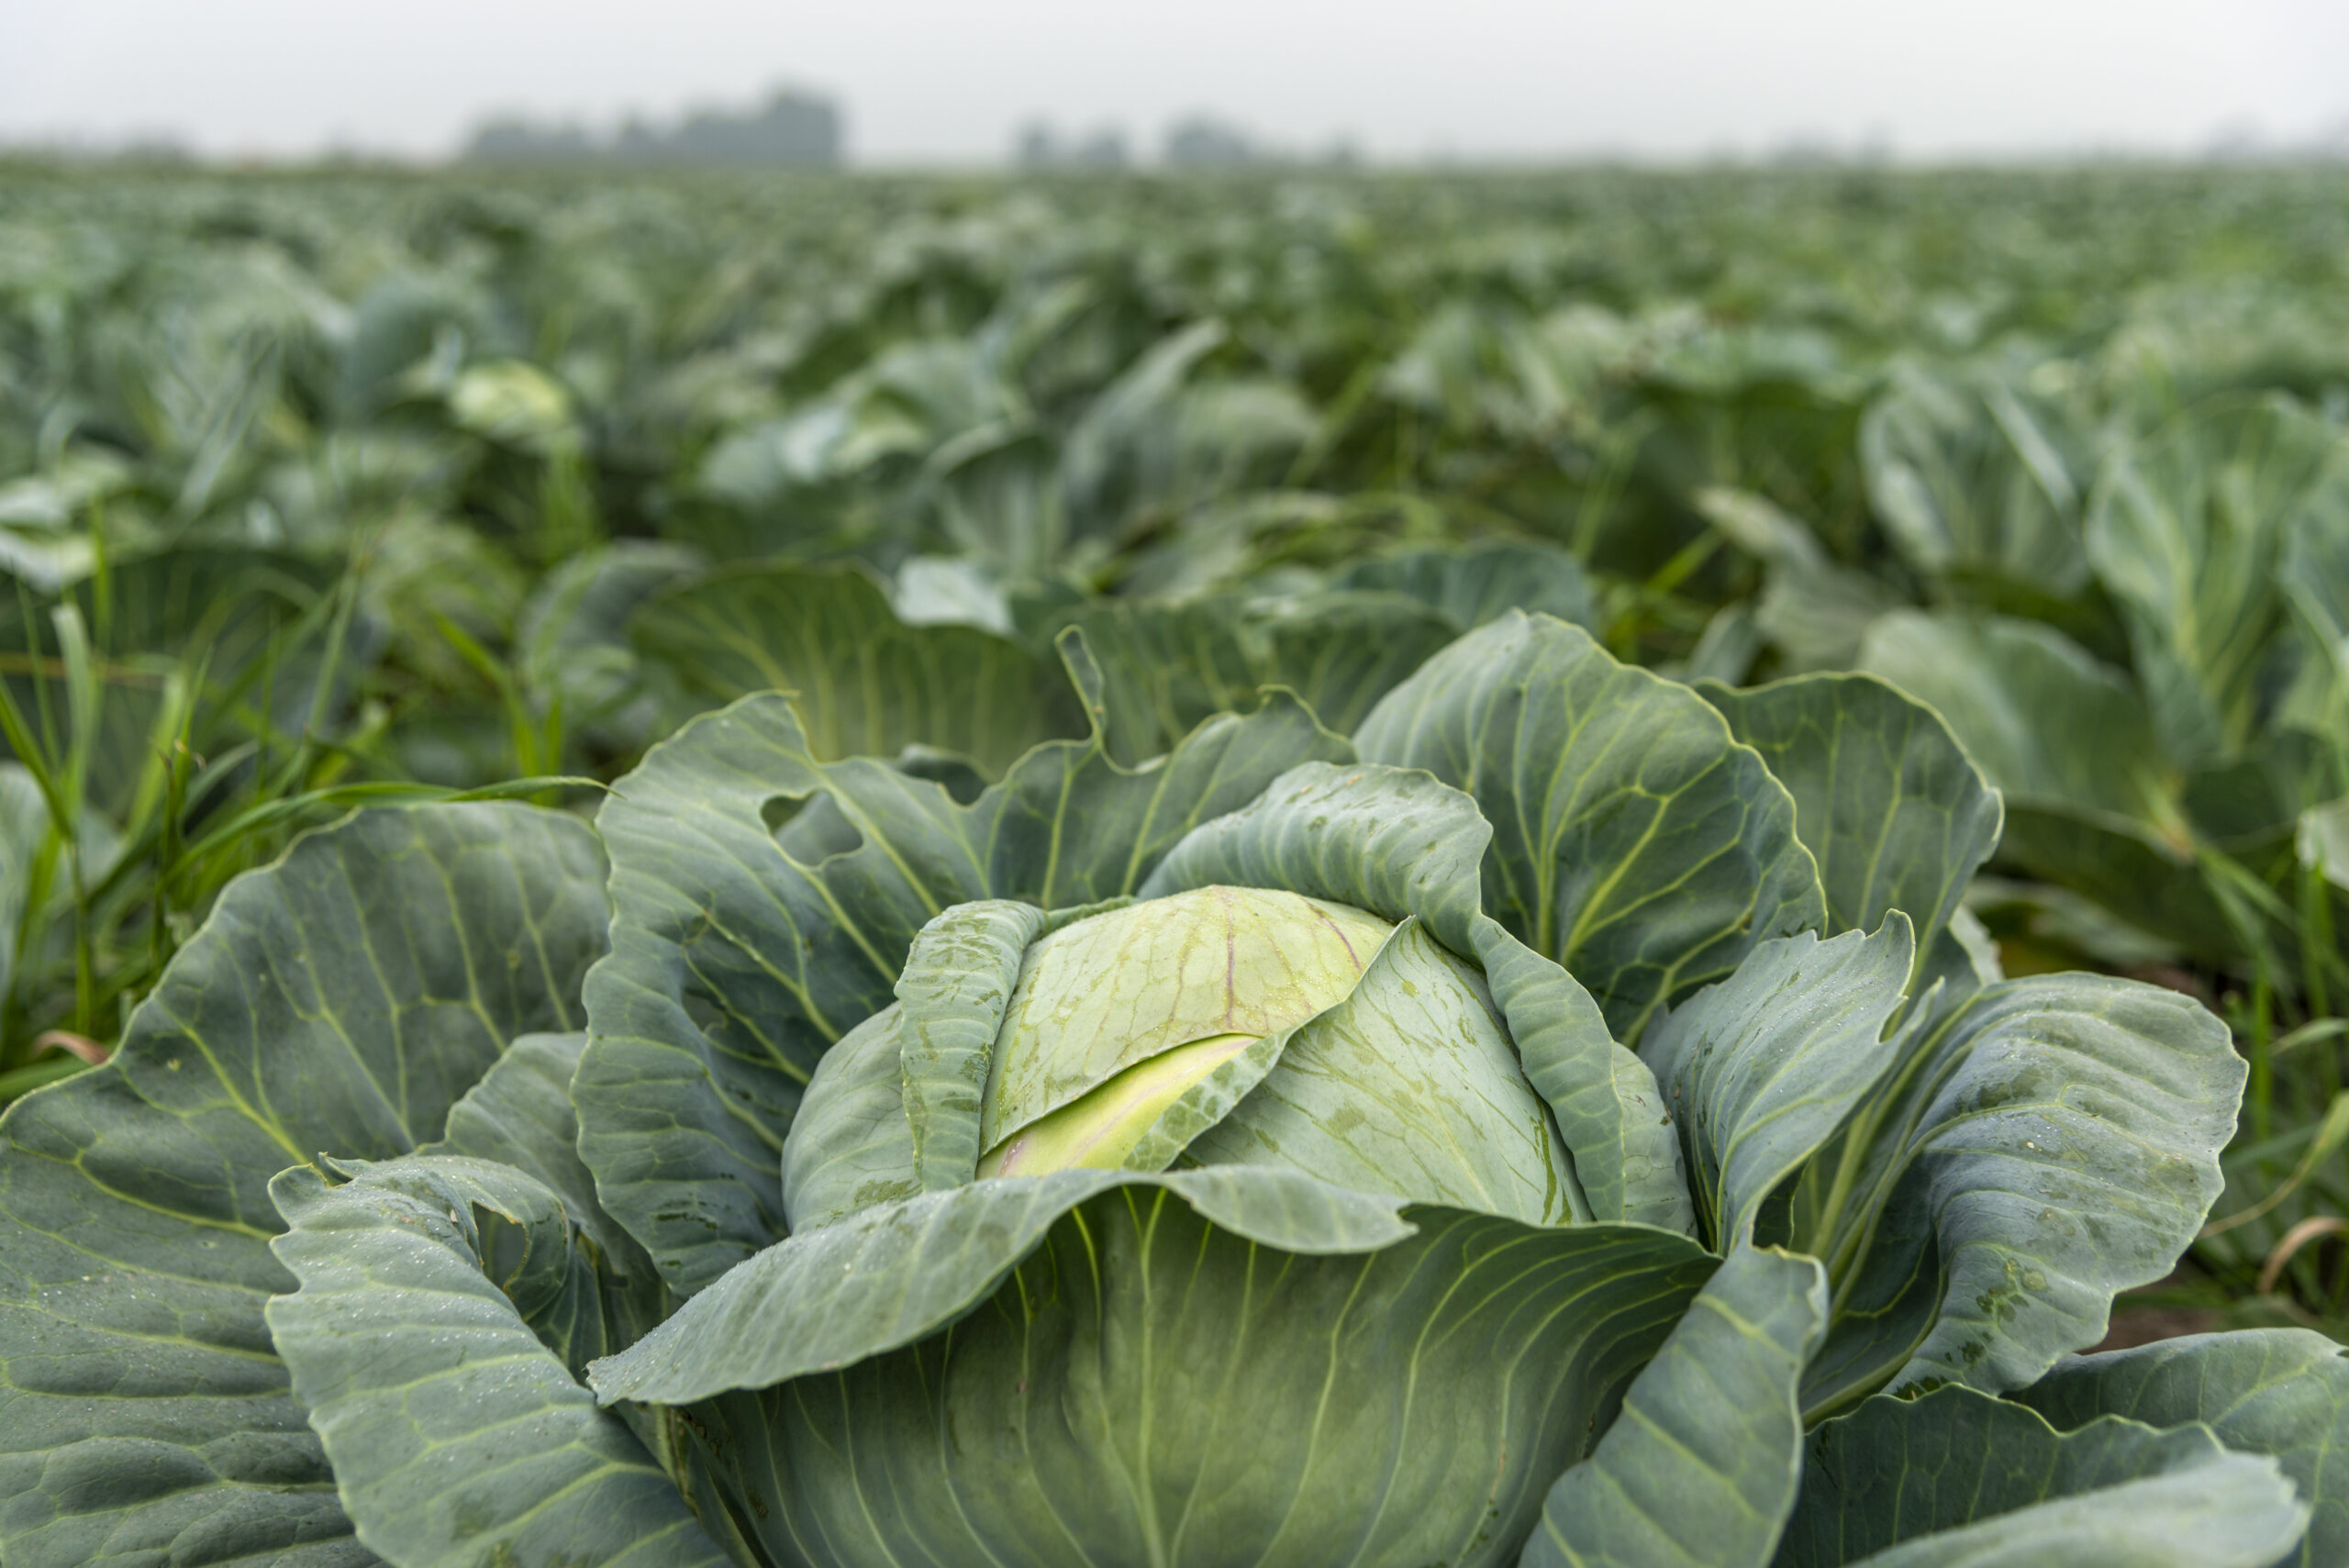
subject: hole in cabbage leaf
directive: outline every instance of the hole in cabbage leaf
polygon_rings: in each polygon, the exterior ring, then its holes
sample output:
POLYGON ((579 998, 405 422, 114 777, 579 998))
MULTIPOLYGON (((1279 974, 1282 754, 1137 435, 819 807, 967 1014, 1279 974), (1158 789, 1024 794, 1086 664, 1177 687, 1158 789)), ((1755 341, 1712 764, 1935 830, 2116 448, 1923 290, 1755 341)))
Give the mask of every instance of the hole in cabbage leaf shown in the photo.
POLYGON ((863 837, 829 791, 818 791, 805 796, 771 795, 761 806, 762 819, 787 857, 800 864, 812 865, 830 858, 852 852, 863 846, 863 837))
POLYGON ((955 752, 920 745, 908 745, 893 764, 900 773, 940 784, 958 806, 969 806, 983 794, 989 781, 971 760, 955 752))

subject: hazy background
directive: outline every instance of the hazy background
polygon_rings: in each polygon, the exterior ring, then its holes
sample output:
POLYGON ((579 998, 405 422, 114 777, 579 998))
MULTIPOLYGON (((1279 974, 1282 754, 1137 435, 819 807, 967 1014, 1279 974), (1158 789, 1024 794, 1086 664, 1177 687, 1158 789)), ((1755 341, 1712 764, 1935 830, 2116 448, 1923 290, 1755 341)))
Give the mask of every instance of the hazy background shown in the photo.
POLYGON ((1110 127, 1146 158, 1174 119, 1204 110, 1301 154, 1344 142, 1375 160, 1757 157, 1796 147, 1915 160, 2113 152, 2159 155, 2349 146, 2349 5, 2341 0, 1655 0, 1639 5, 1490 0, 1406 5, 1387 0, 1197 0, 1137 7, 1086 0, 866 0, 820 5, 727 0, 0 0, 0 141, 106 146, 162 137, 213 157, 301 157, 339 150, 429 159, 453 153, 483 117, 500 111, 609 126, 630 114, 669 117, 702 104, 749 105, 780 83, 825 93, 844 110, 849 160, 865 165, 977 163, 1008 157, 1022 126, 1041 118, 1074 133, 1110 127))

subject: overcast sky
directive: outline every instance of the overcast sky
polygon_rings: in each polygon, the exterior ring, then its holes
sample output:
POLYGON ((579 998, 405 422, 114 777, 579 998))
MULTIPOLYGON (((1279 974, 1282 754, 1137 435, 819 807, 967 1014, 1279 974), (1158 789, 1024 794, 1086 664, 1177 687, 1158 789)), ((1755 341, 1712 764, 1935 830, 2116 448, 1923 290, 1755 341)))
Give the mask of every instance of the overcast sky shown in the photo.
POLYGON ((1003 157, 1021 122, 1041 115, 1073 129, 1113 124, 1147 150, 1175 116, 1206 109, 1301 150, 1343 138, 1376 158, 1540 158, 1615 151, 1665 158, 1768 151, 1794 140, 1886 146, 1906 159, 2112 150, 2192 153, 2226 131, 2296 142, 2349 125, 2349 0, 0 0, 0 139, 111 141, 162 132, 215 155, 304 155, 337 145, 426 157, 451 151, 480 116, 501 108, 605 122, 631 111, 664 116, 700 103, 746 103, 779 81, 829 92, 847 110, 852 157, 863 163, 965 162, 1003 157))

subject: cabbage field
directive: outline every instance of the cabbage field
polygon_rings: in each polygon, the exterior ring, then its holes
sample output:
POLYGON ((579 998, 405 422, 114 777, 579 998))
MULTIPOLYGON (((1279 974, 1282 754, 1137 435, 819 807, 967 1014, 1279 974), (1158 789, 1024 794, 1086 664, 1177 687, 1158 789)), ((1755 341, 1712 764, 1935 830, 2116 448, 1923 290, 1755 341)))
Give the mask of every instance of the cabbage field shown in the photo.
POLYGON ((2349 1563, 2349 177, 2324 167, 1905 172, 1859 168, 1057 178, 198 172, 0 165, 0 1561, 17 1564, 1563 1564, 2349 1563))

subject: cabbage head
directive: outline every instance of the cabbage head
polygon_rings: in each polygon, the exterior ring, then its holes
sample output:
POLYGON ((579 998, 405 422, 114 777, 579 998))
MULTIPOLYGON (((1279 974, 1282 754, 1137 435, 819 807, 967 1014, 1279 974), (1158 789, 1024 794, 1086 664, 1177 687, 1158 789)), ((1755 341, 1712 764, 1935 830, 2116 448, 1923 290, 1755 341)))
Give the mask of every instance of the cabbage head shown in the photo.
POLYGON ((776 1564, 2330 1563, 2349 1560, 2349 1500, 2323 1460, 2349 1433, 2349 1366, 2317 1335, 2267 1329, 2092 1355, 2115 1295, 2172 1268, 2212 1203, 2245 1072, 2220 1022, 2176 993, 2096 975, 2005 977, 1958 899, 1998 839, 2001 806, 1934 713, 1869 676, 1809 676, 1749 691, 1682 686, 1616 662, 1575 628, 1511 612, 1443 649, 1341 737, 1278 689, 1135 768, 1110 755, 1105 688, 1080 636, 1063 649, 1094 734, 1031 748, 984 788, 934 757, 823 759, 784 695, 746 697, 659 746, 585 826, 518 804, 362 812, 235 884, 140 1010, 112 1064, 28 1096, 0 1123, 0 1553, 11 1563, 776 1564))

